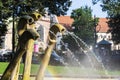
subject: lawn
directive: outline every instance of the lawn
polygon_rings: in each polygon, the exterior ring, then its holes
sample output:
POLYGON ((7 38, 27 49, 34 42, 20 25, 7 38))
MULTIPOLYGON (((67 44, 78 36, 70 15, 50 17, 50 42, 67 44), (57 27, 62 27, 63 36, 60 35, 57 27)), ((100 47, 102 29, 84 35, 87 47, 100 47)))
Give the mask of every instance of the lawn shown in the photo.
MULTIPOLYGON (((49 65, 47 68, 45 73, 51 75, 72 75, 70 74, 75 75, 105 75, 109 74, 107 75, 115 76, 120 74, 120 71, 107 71, 107 74, 105 73, 105 71, 101 70, 95 70, 88 68, 73 67, 58 66, 53 66, 49 65)), ((38 70, 40 65, 36 64, 32 64, 31 69, 31 74, 35 74, 33 75, 37 74, 38 70)), ((0 62, 0 74, 2 74, 5 70, 8 64, 7 62, 0 62)), ((21 63, 20 70, 20 74, 22 74, 23 69, 24 65, 22 64, 21 63)))

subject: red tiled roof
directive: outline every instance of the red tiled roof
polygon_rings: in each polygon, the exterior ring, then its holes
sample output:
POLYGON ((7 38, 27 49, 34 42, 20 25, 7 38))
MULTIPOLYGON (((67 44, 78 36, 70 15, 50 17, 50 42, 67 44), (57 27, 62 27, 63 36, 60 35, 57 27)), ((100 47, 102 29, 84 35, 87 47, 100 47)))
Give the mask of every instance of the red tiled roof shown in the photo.
POLYGON ((62 24, 72 25, 72 24, 74 20, 71 18, 69 17, 71 16, 61 16, 57 17, 59 23, 62 24))
POLYGON ((96 27, 96 31, 103 33, 106 33, 109 29, 107 22, 109 20, 105 18, 99 18, 98 26, 96 27))
POLYGON ((67 30, 72 30, 72 24, 74 20, 69 16, 60 16, 58 17, 57 18, 59 23, 63 25, 63 26, 67 28, 67 30))
MULTIPOLYGON (((96 26, 96 31, 103 33, 106 33, 107 32, 109 28, 107 23, 108 19, 104 18, 99 18, 98 26, 96 26)), ((70 19, 70 16, 60 16, 58 17, 57 18, 59 23, 63 25, 66 25, 67 29, 69 27, 71 27, 71 26, 74 21, 71 17, 70 19)))

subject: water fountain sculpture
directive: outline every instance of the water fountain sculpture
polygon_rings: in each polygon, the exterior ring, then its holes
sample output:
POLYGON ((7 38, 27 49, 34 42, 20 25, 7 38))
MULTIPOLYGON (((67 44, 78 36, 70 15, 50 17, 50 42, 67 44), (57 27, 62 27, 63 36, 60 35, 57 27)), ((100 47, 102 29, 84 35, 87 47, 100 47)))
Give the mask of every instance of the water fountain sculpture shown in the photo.
POLYGON ((50 28, 49 35, 49 40, 48 38, 49 41, 48 46, 45 51, 45 54, 42 60, 39 70, 37 77, 36 75, 36 80, 43 80, 44 77, 44 73, 50 59, 51 54, 54 47, 56 43, 56 35, 58 32, 63 33, 65 32, 65 28, 61 25, 59 24, 55 24, 50 28))
MULTIPOLYGON (((14 80, 18 80, 19 69, 19 65, 22 57, 25 53, 26 54, 26 58, 24 70, 23 76, 23 80, 30 80, 30 75, 31 61, 33 49, 34 42, 39 36, 39 35, 35 29, 34 18, 30 17, 32 16, 24 15, 26 16, 22 16, 19 21, 18 24, 18 26, 17 26, 19 38, 18 43, 16 50, 16 52, 13 59, 9 64, 2 76, 1 79, 2 80, 10 80, 8 79, 14 80)), ((37 14, 37 17, 35 14, 36 18, 39 18, 37 14)))
MULTIPOLYGON (((31 14, 33 15, 29 15, 23 16, 21 17, 18 23, 17 30, 18 28, 18 33, 19 37, 18 44, 17 46, 15 55, 13 59, 9 64, 2 76, 1 79, 2 80, 18 80, 19 72, 20 62, 23 55, 26 54, 26 57, 24 65, 24 69, 23 73, 22 80, 30 80, 30 76, 31 64, 33 49, 34 42, 39 36, 39 35, 35 29, 35 26, 34 21, 36 21, 42 16, 36 13, 31 14)), ((41 64, 40 67, 38 74, 36 77, 36 80, 43 80, 44 76, 44 73, 49 61, 51 54, 52 51, 56 43, 56 35, 59 31, 59 33, 64 33, 65 29, 62 25, 58 24, 54 24, 51 28, 50 26, 49 35, 49 39, 48 46, 45 51, 45 55, 44 56, 41 64)))
MULTIPOLYGON (((17 46, 15 55, 13 59, 9 64, 2 76, 1 79, 2 80, 18 80, 19 72, 20 62, 23 55, 26 54, 26 57, 24 65, 24 69, 22 77, 22 80, 30 80, 31 63, 33 50, 34 42, 40 35, 38 33, 35 29, 35 25, 34 22, 38 20, 41 16, 41 15, 37 13, 32 13, 34 14, 23 16, 21 17, 18 23, 17 30, 18 28, 18 33, 19 37, 18 44, 17 46)), ((35 80, 43 80, 44 78, 44 76, 46 68, 48 65, 50 58, 52 52, 56 44, 57 40, 56 41, 57 37, 56 38, 57 34, 58 33, 62 33, 62 35, 65 31, 70 35, 71 35, 71 37, 75 39, 75 41, 81 50, 82 51, 90 58, 90 63, 92 63, 92 66, 93 70, 96 66, 95 64, 99 65, 99 68, 103 68, 104 70, 104 66, 102 66, 102 64, 98 59, 94 53, 95 52, 90 51, 88 46, 78 37, 74 34, 72 34, 69 32, 67 32, 65 28, 61 25, 57 23, 55 24, 50 27, 48 39, 48 45, 46 49, 45 48, 45 53, 42 59, 39 70, 38 69, 38 74, 36 76, 35 80), (81 48, 81 46, 84 46, 84 48, 81 48)), ((79 61, 78 63, 78 59, 75 59, 75 57, 73 53, 68 49, 67 49, 70 55, 71 55, 70 58, 72 58, 73 57, 78 64, 81 65, 79 61)))

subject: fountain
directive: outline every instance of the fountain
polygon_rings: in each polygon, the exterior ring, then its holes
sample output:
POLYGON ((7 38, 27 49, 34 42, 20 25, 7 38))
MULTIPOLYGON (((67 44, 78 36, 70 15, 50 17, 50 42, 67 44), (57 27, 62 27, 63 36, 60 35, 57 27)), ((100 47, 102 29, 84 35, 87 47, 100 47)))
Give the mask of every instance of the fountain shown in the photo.
MULTIPOLYGON (((88 57, 87 61, 88 60, 94 72, 94 70, 103 70, 104 71, 106 76, 108 76, 109 79, 109 76, 106 68, 103 63, 102 61, 101 63, 101 58, 100 58, 97 56, 96 55, 93 51, 89 49, 88 45, 83 41, 81 40, 83 39, 81 39, 73 33, 66 31, 67 33, 65 34, 69 35, 74 39, 80 50, 81 51, 88 57)), ((81 63, 75 56, 73 52, 69 49, 67 49, 67 50, 69 54, 69 56, 70 54, 72 59, 73 57, 72 61, 73 59, 78 65, 79 66, 83 68, 84 70, 85 68, 81 63)), ((64 42, 62 42, 63 44, 64 46, 64 42)))
MULTIPOLYGON (((36 32, 34 23, 34 19, 30 16, 26 15, 26 16, 21 17, 18 23, 18 28, 17 26, 18 30, 18 33, 19 37, 18 44, 16 50, 16 52, 13 59, 9 64, 7 68, 3 74, 1 78, 1 80, 10 80, 8 79, 14 80, 18 80, 19 68, 21 59, 24 54, 26 54, 26 58, 24 70, 23 80, 29 79, 28 80, 31 78, 29 77, 30 73, 31 63, 32 53, 34 42, 39 36, 40 35, 36 32)), ((38 16, 35 17, 38 18, 38 16)))
MULTIPOLYGON (((36 32, 34 22, 35 21, 39 19, 41 15, 35 13, 29 16, 23 16, 20 20, 18 28, 18 34, 20 38, 19 39, 18 45, 17 47, 15 56, 8 66, 4 73, 3 74, 1 78, 1 80, 10 80, 8 79, 14 80, 18 80, 19 70, 20 62, 23 55, 26 54, 26 58, 24 66, 24 72, 23 70, 22 80, 30 80, 31 63, 33 48, 34 42, 39 36, 40 35, 36 32), (21 24, 22 23, 24 24, 21 24)), ((42 60, 41 63, 40 67, 36 76, 35 80, 42 80, 44 79, 45 71, 48 65, 50 58, 52 52, 56 44, 56 37, 57 33, 64 33, 66 29, 61 25, 59 24, 54 24, 54 25, 50 27, 48 41, 49 39, 48 45, 45 51, 45 55, 44 55, 42 60)), ((108 76, 107 72, 103 64, 98 58, 93 51, 91 51, 87 45, 86 45, 84 41, 82 41, 79 37, 74 34, 67 31, 68 35, 69 35, 74 39, 78 46, 81 51, 86 54, 91 65, 94 70, 99 68, 104 70, 106 75, 108 76), (96 65, 97 63, 97 67, 96 65)), ((81 63, 76 57, 73 52, 69 49, 67 47, 67 50, 69 53, 70 58, 76 62, 77 62, 78 66, 79 67, 83 67, 81 68, 85 69, 81 63)), ((61 62, 66 66, 68 66, 68 62, 67 64, 62 61, 61 62)), ((62 43, 65 47, 64 42, 62 42, 62 43)), ((68 67, 67 69, 70 71, 70 70, 68 67)), ((72 74, 72 71, 71 72, 72 74)))
POLYGON ((53 25, 50 29, 49 36, 49 43, 47 49, 45 50, 45 54, 42 60, 38 74, 36 78, 36 80, 43 80, 44 77, 44 73, 49 61, 51 54, 56 42, 56 36, 54 36, 58 33, 56 32, 64 33, 65 29, 62 25, 58 24, 53 25))
MULTIPOLYGON (((82 52, 86 55, 87 55, 88 59, 87 59, 91 65, 92 67, 91 71, 92 70, 94 73, 97 69, 105 71, 105 75, 109 78, 108 72, 107 71, 104 65, 101 61, 102 60, 99 60, 95 53, 91 50, 89 48, 87 45, 87 43, 86 45, 84 41, 83 41, 78 37, 74 34, 71 34, 70 32, 66 32, 72 36, 72 39, 73 37, 75 41, 79 47, 82 52), (84 48, 80 47, 83 46, 84 46, 84 48)), ((75 61, 73 62, 77 63, 77 67, 82 67, 82 70, 83 68, 86 72, 85 68, 86 69, 76 57, 72 51, 68 48, 67 49, 70 60, 71 59, 70 63, 71 62, 75 61)), ((68 65, 69 67, 69 63, 65 64, 67 63, 64 61, 61 63, 64 64, 65 67, 68 71, 68 73, 72 73, 73 72, 69 69, 68 65)), ((62 44, 63 45, 65 46, 65 43, 62 41, 61 40, 62 44)), ((97 75, 98 78, 99 76, 99 78, 103 76, 99 75, 97 75)), ((90 74, 86 74, 88 75, 90 74)), ((89 77, 91 76, 87 76, 89 77)), ((89 66, 90 68, 90 65, 89 66)))
MULTIPOLYGON (((18 23, 18 34, 19 36, 18 45, 16 49, 16 53, 13 59, 9 64, 7 68, 3 74, 1 78, 1 80, 10 80, 8 79, 14 80, 18 80, 19 68, 21 59, 24 54, 26 55, 26 59, 25 61, 23 75, 22 80, 30 80, 30 76, 31 64, 32 55, 34 42, 39 36, 40 35, 36 32, 35 28, 34 21, 38 20, 40 17, 40 15, 36 13, 31 14, 33 15, 28 16, 28 15, 21 17, 18 23)), ((48 46, 45 51, 45 54, 42 61, 40 68, 38 72, 38 75, 36 76, 36 80, 43 80, 44 76, 44 73, 49 61, 51 54, 52 51, 55 45, 56 41, 56 34, 59 32, 63 34, 65 30, 65 29, 62 25, 58 24, 54 24, 50 29, 49 34, 49 41, 48 46)))

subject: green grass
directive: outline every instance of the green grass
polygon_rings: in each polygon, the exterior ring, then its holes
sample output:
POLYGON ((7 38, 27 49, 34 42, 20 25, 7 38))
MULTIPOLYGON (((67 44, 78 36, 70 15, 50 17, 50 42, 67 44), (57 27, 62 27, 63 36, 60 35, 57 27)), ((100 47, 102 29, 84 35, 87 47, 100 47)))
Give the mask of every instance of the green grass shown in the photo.
MULTIPOLYGON (((46 74, 47 73, 55 75, 67 75, 65 74, 69 75, 73 74, 82 75, 106 75, 105 71, 103 70, 95 70, 87 68, 83 69, 79 67, 71 67, 57 66, 53 66, 49 65, 46 70, 46 74)), ((37 73, 39 69, 39 66, 41 65, 36 64, 32 64, 31 69, 31 74, 37 74, 37 73)), ((0 62, 0 74, 4 74, 3 73, 8 65, 8 63, 6 62, 0 62)), ((108 71, 108 74, 111 75, 119 75, 120 73, 120 71, 108 71)), ((24 65, 22 64, 21 63, 20 70, 20 74, 22 74, 24 65)))
POLYGON ((2 62, 0 62, 0 74, 2 74, 5 70, 7 67, 8 63, 2 62))

